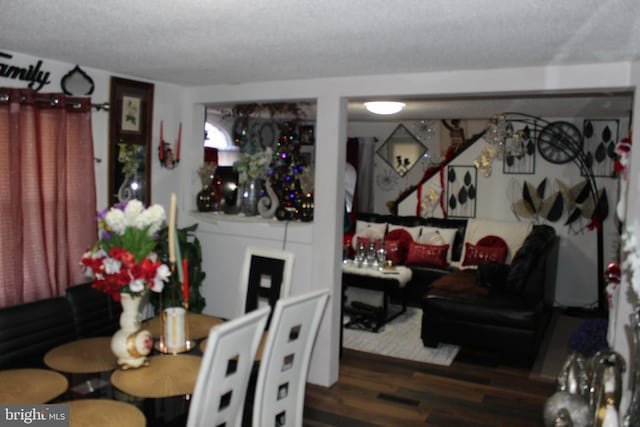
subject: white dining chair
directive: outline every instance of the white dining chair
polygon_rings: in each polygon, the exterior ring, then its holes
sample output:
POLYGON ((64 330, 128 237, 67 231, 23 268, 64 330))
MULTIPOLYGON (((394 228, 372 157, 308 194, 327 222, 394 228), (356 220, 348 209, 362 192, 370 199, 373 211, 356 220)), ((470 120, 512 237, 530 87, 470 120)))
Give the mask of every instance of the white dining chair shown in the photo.
POLYGON ((252 412, 252 423, 253 427, 264 426, 302 426, 305 391, 309 365, 313 347, 320 323, 329 295, 328 288, 327 289, 281 299, 276 303, 258 372, 252 412))
POLYGON ((242 422, 242 410, 255 358, 271 308, 263 307, 214 327, 210 331, 191 401, 187 422, 187 427, 221 426, 240 427, 242 422))
POLYGON ((286 297, 290 295, 294 258, 294 253, 277 249, 249 246, 246 248, 241 270, 239 287, 240 291, 239 299, 241 306, 238 312, 238 316, 262 306, 269 305, 272 309, 279 298, 286 297))

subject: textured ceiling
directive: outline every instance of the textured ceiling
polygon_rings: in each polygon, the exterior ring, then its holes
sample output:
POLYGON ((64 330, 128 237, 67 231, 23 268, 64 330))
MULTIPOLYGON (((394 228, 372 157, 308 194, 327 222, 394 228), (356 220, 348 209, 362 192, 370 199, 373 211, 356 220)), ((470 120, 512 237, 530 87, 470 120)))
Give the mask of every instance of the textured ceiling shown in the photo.
MULTIPOLYGON (((258 0, 112 0, 105 2, 81 0, 0 0, 0 48, 144 79, 187 86, 241 83, 245 82, 473 69, 574 64, 640 60, 640 0, 258 0)), ((413 99, 406 114, 451 116, 442 103, 417 104, 413 99)), ((350 116, 366 118, 359 103, 350 103, 350 116)), ((450 105, 458 109, 471 105, 467 102, 450 105)))
POLYGON ((627 61, 640 59, 640 0, 283 0, 112 0, 105 2, 81 0, 1 0, 0 48, 110 71, 140 78, 185 85, 233 84, 242 82, 449 70, 627 61))

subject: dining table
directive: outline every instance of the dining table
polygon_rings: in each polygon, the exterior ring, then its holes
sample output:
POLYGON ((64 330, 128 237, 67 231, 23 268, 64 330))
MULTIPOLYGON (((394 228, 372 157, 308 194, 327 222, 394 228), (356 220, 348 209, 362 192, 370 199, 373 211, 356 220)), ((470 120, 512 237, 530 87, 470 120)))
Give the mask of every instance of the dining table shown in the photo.
MULTIPOLYGON (((222 324, 226 319, 198 313, 189 313, 190 338, 195 344, 188 351, 173 353, 158 351, 155 346, 143 367, 124 369, 118 366, 116 358, 110 348, 111 336, 84 338, 65 343, 50 350, 43 357, 43 367, 31 369, 12 369, 0 371, 0 404, 20 403, 25 404, 69 404, 71 426, 109 426, 134 427, 138 425, 155 426, 181 426, 186 424, 191 396, 195 387, 204 349, 200 344, 206 340, 212 327, 222 324)), ((143 322, 142 327, 150 331, 155 340, 159 340, 162 332, 160 320, 157 316, 143 322)))
POLYGON ((69 383, 66 377, 62 374, 48 369, 33 368, 26 368, 22 369, 0 370, 0 404, 20 404, 25 403, 42 404, 50 401, 62 395, 68 389, 69 383))

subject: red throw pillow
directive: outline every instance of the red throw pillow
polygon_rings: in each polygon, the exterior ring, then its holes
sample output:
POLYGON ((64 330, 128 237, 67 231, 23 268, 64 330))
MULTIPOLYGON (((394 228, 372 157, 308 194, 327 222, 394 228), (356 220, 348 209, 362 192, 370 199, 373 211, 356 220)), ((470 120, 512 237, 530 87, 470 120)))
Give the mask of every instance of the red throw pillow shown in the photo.
POLYGON ((506 259, 508 247, 500 247, 480 246, 469 243, 465 243, 465 256, 462 265, 467 266, 478 265, 488 263, 503 263, 506 259))
POLYGON ((407 230, 399 228, 400 229, 395 229, 390 231, 386 234, 385 239, 394 240, 400 240, 407 244, 407 248, 409 242, 413 241, 413 239, 411 235, 407 230))
POLYGON ((432 267, 443 268, 447 268, 448 264, 446 259, 449 245, 428 245, 411 242, 409 248, 406 260, 406 265, 412 265, 432 267))
POLYGON ((411 235, 406 229, 395 229, 388 232, 385 237, 385 242, 386 258, 391 260, 396 265, 403 264, 405 263, 409 247, 409 243, 414 241, 411 235))
POLYGON ((390 240, 386 239, 384 240, 386 255, 386 259, 392 261, 394 265, 399 265, 404 264, 408 248, 402 240, 390 240))
POLYGON ((502 248, 508 248, 507 244, 501 237, 493 235, 489 235, 482 238, 476 242, 477 246, 487 247, 502 248))

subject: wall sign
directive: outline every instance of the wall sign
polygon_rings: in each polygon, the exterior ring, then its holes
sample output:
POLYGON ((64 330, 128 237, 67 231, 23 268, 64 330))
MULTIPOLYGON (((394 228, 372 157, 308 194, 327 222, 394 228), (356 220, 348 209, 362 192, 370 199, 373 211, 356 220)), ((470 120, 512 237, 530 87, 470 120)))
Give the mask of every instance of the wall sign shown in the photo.
POLYGON ((25 67, 23 66, 13 65, 9 63, 5 63, 5 59, 13 59, 12 55, 0 51, 0 77, 14 80, 29 81, 28 87, 37 91, 41 89, 45 85, 51 83, 49 79, 51 73, 40 69, 44 61, 38 60, 36 64, 32 64, 25 67))

